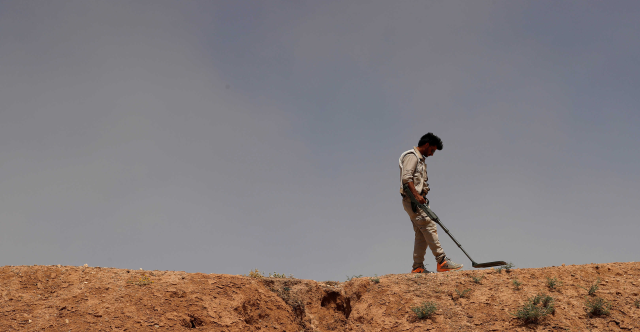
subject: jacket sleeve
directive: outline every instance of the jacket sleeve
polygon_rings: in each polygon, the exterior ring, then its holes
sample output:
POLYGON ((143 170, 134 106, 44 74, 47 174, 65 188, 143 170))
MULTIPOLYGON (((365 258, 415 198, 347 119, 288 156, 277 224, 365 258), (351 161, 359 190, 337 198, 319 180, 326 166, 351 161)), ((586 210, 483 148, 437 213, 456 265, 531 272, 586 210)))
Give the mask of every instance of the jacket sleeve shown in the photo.
POLYGON ((402 184, 405 184, 409 182, 413 182, 413 175, 415 172, 418 160, 416 156, 413 154, 408 154, 404 157, 403 161, 403 165, 402 169, 401 180, 402 184))

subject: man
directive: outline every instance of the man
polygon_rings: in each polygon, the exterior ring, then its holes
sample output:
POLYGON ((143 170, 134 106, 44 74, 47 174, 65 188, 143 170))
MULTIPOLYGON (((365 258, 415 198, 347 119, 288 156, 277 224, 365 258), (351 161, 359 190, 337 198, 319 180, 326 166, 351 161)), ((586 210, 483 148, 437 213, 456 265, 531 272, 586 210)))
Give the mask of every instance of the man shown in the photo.
POLYGON ((441 139, 430 132, 422 136, 419 141, 418 146, 403 153, 400 157, 399 162, 401 174, 401 186, 400 191, 404 208, 413 224, 413 228, 415 233, 412 273, 433 273, 425 269, 424 262, 427 246, 430 248, 436 260, 438 273, 462 269, 463 265, 452 262, 445 254, 440 244, 437 233, 436 223, 428 217, 426 213, 420 209, 417 205, 412 203, 410 199, 405 193, 403 187, 406 184, 420 204, 428 204, 426 197, 429 190, 425 159, 434 154, 436 150, 442 150, 443 146, 441 139))

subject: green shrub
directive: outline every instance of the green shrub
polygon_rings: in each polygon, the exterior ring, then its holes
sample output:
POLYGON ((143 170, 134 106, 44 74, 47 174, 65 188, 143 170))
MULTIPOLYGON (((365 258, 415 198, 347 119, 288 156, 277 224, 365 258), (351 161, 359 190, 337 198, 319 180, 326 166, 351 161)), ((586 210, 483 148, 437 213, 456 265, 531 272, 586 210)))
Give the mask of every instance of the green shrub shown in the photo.
POLYGON ((586 290, 587 290, 589 296, 590 295, 595 295, 595 294, 599 287, 598 285, 600 282, 601 281, 600 278, 597 278, 597 281, 592 285, 591 285, 589 289, 585 288, 586 287, 578 286, 580 287, 586 290))
POLYGON ((477 284, 481 284, 481 280, 482 280, 484 276, 480 275, 482 276, 476 276, 472 275, 471 277, 473 281, 477 284))
POLYGON ((547 281, 547 286, 550 290, 554 290, 558 288, 558 287, 562 285, 562 281, 561 283, 557 278, 558 277, 549 278, 551 277, 546 277, 547 281))
POLYGON ((363 276, 364 275, 354 275, 350 277, 347 275, 347 281, 350 281, 354 278, 359 278, 363 276))
POLYGON ((588 293, 590 295, 595 295, 595 292, 598 290, 599 286, 600 281, 601 281, 599 277, 596 282, 589 288, 588 293))
POLYGON ((525 304, 516 313, 512 315, 521 320, 526 324, 533 323, 538 323, 546 316, 551 313, 555 312, 554 303, 554 299, 551 297, 544 294, 539 294, 532 298, 529 298, 525 304))
POLYGON ((610 314, 611 304, 610 302, 606 300, 599 297, 596 297, 592 299, 587 299, 585 306, 586 313, 590 316, 601 316, 610 314))
POLYGON ((462 291, 460 291, 457 289, 455 289, 456 293, 457 293, 459 298, 464 298, 468 297, 468 295, 471 291, 471 289, 466 289, 462 291))
POLYGON ((640 308, 640 300, 636 300, 635 302, 634 300, 634 304, 636 308, 640 308))
POLYGON ((378 284, 380 281, 379 276, 378 278, 377 274, 375 274, 375 277, 370 278, 370 282, 371 281, 376 284, 378 284))
POLYGON ((503 270, 509 273, 510 272, 512 271, 510 270, 516 266, 511 262, 509 262, 505 265, 502 265, 495 269, 497 273, 502 273, 503 270))
POLYGON ((520 290, 520 288, 522 284, 522 282, 521 282, 516 278, 512 280, 512 284, 513 284, 516 290, 520 290))
POLYGON ((548 309, 550 313, 551 313, 555 312, 554 301, 553 297, 547 295, 543 293, 536 295, 533 299, 533 303, 536 305, 540 304, 544 307, 548 309))
POLYGON ((512 262, 508 262, 504 267, 506 272, 511 272, 511 269, 515 267, 515 266, 512 262))
POLYGON ((416 313, 416 314, 419 319, 423 319, 431 317, 437 310, 437 305, 433 302, 425 302, 420 306, 411 308, 412 311, 416 313))

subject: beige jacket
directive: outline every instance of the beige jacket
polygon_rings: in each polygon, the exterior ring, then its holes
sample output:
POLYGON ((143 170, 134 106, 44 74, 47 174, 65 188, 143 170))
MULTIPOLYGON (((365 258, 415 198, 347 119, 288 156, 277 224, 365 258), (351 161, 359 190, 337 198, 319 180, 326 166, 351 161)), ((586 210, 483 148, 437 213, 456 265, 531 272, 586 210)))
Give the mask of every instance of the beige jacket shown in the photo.
POLYGON ((400 193, 404 196, 403 185, 412 181, 417 192, 426 195, 430 189, 427 182, 428 180, 425 159, 421 153, 414 147, 413 149, 406 151, 400 156, 399 161, 401 180, 400 193))

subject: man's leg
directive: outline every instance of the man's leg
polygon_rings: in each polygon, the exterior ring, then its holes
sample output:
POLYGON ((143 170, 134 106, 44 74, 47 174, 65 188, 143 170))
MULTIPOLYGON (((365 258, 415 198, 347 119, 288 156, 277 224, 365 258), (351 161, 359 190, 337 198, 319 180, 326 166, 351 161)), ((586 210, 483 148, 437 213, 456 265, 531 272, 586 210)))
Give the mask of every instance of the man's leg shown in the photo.
POLYGON ((414 224, 417 224, 420 231, 422 235, 432 252, 433 256, 437 259, 444 255, 444 251, 439 241, 437 230, 436 223, 429 218, 423 211, 419 211, 423 213, 422 220, 421 218, 419 225, 417 220, 414 224))
POLYGON ((424 267, 424 258, 426 251, 428 245, 420 229, 414 224, 413 227, 415 235, 414 243, 413 258, 413 264, 412 269, 416 269, 420 267, 424 267))
POLYGON ((414 269, 418 266, 423 266, 424 258, 426 251, 426 245, 431 248, 432 252, 437 264, 437 272, 443 272, 452 271, 461 269, 463 266, 452 261, 445 255, 438 238, 436 223, 427 216, 425 212, 420 209, 413 212, 409 198, 404 198, 403 203, 404 209, 409 215, 414 226, 415 237, 414 248, 414 269))
POLYGON ((436 224, 427 216, 425 212, 419 209, 413 212, 409 198, 403 198, 403 206, 405 210, 409 215, 413 225, 415 235, 414 244, 413 261, 414 259, 413 269, 424 266, 424 258, 427 246, 431 248, 433 256, 437 258, 444 256, 444 251, 442 248, 438 239, 436 224))
POLYGON ((425 220, 427 221, 425 226, 419 226, 419 230, 421 231, 423 236, 431 249, 434 256, 436 260, 438 272, 445 272, 457 270, 461 269, 463 266, 452 261, 445 255, 444 251, 441 246, 438 238, 437 231, 436 223, 432 220, 429 217, 425 216, 425 220))
POLYGON ((425 226, 420 227, 426 241, 431 249, 434 256, 436 260, 438 272, 445 272, 457 270, 461 269, 463 266, 452 261, 445 255, 444 251, 441 246, 438 238, 437 231, 436 223, 428 217, 427 217, 425 212, 425 220, 427 221, 425 226))

